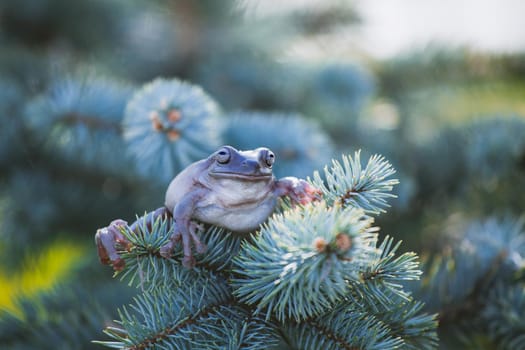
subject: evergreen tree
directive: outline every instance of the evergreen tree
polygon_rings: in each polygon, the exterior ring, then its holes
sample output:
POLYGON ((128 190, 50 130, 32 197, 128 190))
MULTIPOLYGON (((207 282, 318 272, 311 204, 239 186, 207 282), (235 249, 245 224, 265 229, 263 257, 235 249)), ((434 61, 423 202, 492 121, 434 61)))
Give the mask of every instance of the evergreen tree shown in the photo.
POLYGON ((389 236, 380 243, 371 215, 383 211, 390 191, 397 180, 387 178, 395 172, 382 157, 373 156, 363 168, 358 153, 353 157, 343 157, 342 164, 334 160, 332 168, 325 168, 326 186, 319 173, 315 173, 313 184, 322 189, 324 201, 286 209, 273 217, 255 234, 245 237, 212 226, 202 235, 209 250, 199 256, 196 268, 191 270, 181 264, 181 248, 168 260, 158 252, 169 240, 172 219, 159 217, 154 222, 148 214, 131 226, 139 229, 121 228, 121 234, 130 242, 121 253, 126 265, 121 277, 142 291, 129 307, 121 309, 119 327, 110 327, 105 330, 115 341, 101 343, 110 347, 136 349, 151 348, 290 348, 339 348, 380 349, 401 347, 418 349, 435 348, 437 344, 435 316, 419 313, 423 305, 411 297, 401 282, 420 278, 415 253, 395 254, 399 246, 389 236))
POLYGON ((0 310, 0 349, 103 349, 99 342, 116 347, 153 344, 184 348, 190 339, 197 348, 435 348, 456 349, 516 349, 524 347, 525 256, 523 227, 525 150, 524 59, 523 54, 483 54, 460 48, 431 47, 384 61, 374 60, 357 51, 341 51, 341 38, 350 38, 360 19, 350 4, 338 1, 309 2, 276 10, 255 1, 98 1, 0 1, 0 310), (257 233, 240 235, 209 225, 201 236, 208 246, 207 254, 196 255, 198 266, 192 270, 181 267, 182 252, 177 249, 171 259, 160 258, 156 252, 169 237, 169 219, 145 226, 142 214, 160 206, 169 180, 192 162, 201 159, 224 143, 246 150, 266 145, 277 154, 276 176, 309 177, 310 183, 323 191, 322 201, 295 207, 285 200, 257 233), (123 232, 134 245, 123 253, 127 267, 116 276, 127 283, 112 280, 107 268, 98 264, 92 234, 115 218, 136 221, 141 230, 123 232), (304 51, 315 51, 316 59, 304 59, 304 51), (392 177, 395 165, 399 185, 392 177))

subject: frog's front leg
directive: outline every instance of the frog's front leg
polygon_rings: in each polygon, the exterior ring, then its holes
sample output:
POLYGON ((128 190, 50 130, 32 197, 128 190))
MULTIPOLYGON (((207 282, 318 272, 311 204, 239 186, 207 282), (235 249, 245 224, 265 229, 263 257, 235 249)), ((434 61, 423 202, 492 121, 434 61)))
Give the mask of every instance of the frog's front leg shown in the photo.
POLYGON ((322 193, 320 190, 313 186, 305 180, 294 177, 285 177, 280 179, 275 182, 275 194, 278 196, 288 196, 292 200, 292 204, 306 204, 316 200, 320 200, 322 197, 322 193))
POLYGON ((195 267, 195 260, 192 253, 191 245, 193 243, 198 253, 204 253, 207 249, 206 245, 201 242, 199 238, 199 232, 203 227, 191 220, 192 215, 194 211, 196 202, 203 197, 206 192, 204 189, 198 189, 185 195, 180 202, 176 204, 172 211, 172 215, 175 222, 173 228, 173 232, 170 237, 170 241, 160 249, 160 254, 166 258, 170 258, 176 243, 182 241, 184 256, 182 262, 183 266, 190 268, 195 267))

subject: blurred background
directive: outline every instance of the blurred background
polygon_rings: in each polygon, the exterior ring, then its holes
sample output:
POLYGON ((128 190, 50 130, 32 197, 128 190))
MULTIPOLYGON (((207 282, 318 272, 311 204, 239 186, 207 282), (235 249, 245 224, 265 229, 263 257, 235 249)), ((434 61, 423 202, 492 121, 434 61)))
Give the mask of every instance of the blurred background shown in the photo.
MULTIPOLYGON (((276 175, 307 177, 341 155, 362 149, 362 159, 379 152, 395 166, 400 183, 390 209, 377 220, 383 232, 404 240, 402 249, 416 251, 425 258, 451 250, 455 241, 471 223, 498 220, 518 222, 525 209, 525 30, 523 26, 524 2, 517 0, 456 1, 378 0, 359 1, 315 0, 274 1, 250 0, 227 1, 95 0, 1 0, 0 9, 0 289, 0 348, 27 349, 100 349, 89 341, 104 338, 101 330, 117 317, 116 310, 133 296, 133 290, 112 279, 110 268, 99 264, 93 239, 95 231, 117 217, 128 220, 162 205, 167 181, 182 168, 225 142, 242 149, 268 145, 277 155, 276 175), (157 78, 180 79, 202 88, 209 101, 196 96, 194 104, 213 102, 211 121, 203 132, 195 125, 192 138, 203 138, 201 144, 182 138, 174 143, 179 159, 168 167, 140 157, 135 150, 150 146, 147 141, 123 137, 137 110, 149 108, 146 84, 157 78), (179 149, 186 140, 190 146, 179 149)), ((462 316, 460 311, 442 318, 442 348, 466 348, 454 331, 462 316)), ((494 341, 479 333, 470 337, 471 348, 496 348, 494 341)), ((524 271, 524 250, 515 260, 518 271, 524 271)))

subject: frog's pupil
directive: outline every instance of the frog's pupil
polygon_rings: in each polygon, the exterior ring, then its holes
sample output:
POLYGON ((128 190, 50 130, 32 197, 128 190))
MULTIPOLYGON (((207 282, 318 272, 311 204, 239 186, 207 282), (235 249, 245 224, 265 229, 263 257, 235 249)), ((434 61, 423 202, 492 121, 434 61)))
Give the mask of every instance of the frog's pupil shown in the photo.
POLYGON ((224 164, 228 162, 230 157, 228 152, 224 150, 218 152, 218 157, 217 161, 222 164, 224 164))
POLYGON ((266 160, 266 164, 270 167, 272 167, 274 160, 274 155, 273 153, 269 153, 267 156, 266 160))

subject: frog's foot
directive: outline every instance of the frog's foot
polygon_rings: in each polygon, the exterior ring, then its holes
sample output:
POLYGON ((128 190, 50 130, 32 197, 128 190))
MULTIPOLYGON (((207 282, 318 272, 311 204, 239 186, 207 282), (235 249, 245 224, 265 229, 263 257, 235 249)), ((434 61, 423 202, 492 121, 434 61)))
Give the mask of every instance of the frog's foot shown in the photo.
POLYGON ((293 204, 300 204, 304 205, 322 198, 322 192, 317 188, 313 186, 308 182, 302 179, 299 179, 295 177, 284 177, 286 178, 279 179, 276 183, 276 193, 280 196, 288 196, 291 200, 293 204))
POLYGON ((123 227, 127 227, 127 222, 119 219, 118 219, 111 222, 109 226, 97 230, 95 237, 95 241, 97 245, 98 253, 101 263, 110 265, 111 264, 116 271, 121 271, 125 265, 125 261, 120 256, 117 251, 117 247, 120 250, 124 250, 129 249, 130 243, 122 234, 120 231, 123 227))
POLYGON ((196 252, 200 254, 204 253, 207 249, 206 245, 200 241, 199 234, 204 229, 202 224, 199 224, 193 221, 189 221, 185 227, 183 224, 178 225, 175 222, 174 232, 170 237, 170 241, 161 248, 160 251, 161 256, 167 258, 171 257, 175 244, 182 240, 184 256, 182 260, 182 264, 184 267, 191 268, 195 266, 195 260, 192 253, 191 246, 192 241, 195 248, 196 252))
POLYGON ((194 221, 191 221, 189 227, 189 232, 197 253, 202 254, 206 252, 207 248, 206 244, 201 242, 199 236, 204 230, 204 226, 202 223, 198 223, 194 221))

